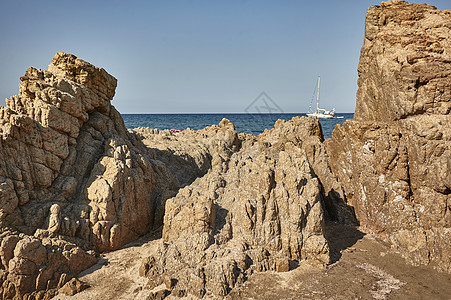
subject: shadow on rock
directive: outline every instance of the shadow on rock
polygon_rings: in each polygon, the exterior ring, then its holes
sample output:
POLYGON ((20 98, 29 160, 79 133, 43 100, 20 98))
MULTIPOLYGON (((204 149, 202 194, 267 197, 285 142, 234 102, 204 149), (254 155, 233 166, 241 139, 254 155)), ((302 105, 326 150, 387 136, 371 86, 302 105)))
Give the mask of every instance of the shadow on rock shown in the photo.
POLYGON ((79 278, 86 275, 90 274, 100 269, 104 266, 108 265, 109 264, 108 260, 104 258, 100 258, 96 264, 78 274, 77 277, 79 278))
POLYGON ((324 195, 324 204, 325 216, 326 220, 333 222, 338 222, 342 224, 355 225, 360 225, 355 215, 354 208, 346 203, 344 192, 342 192, 342 195, 338 192, 332 189, 326 194, 324 191, 324 186, 322 186, 322 192, 324 195))
POLYGON ((357 226, 341 224, 332 222, 327 222, 325 228, 325 236, 328 242, 329 242, 330 250, 331 263, 337 262, 342 256, 341 252, 346 249, 356 244, 356 242, 364 237, 365 233, 364 233, 357 229, 357 226))
POLYGON ((177 153, 171 149, 162 150, 154 148, 148 147, 148 151, 158 160, 164 163, 174 178, 174 180, 178 187, 181 188, 191 184, 194 180, 206 174, 211 167, 211 155, 208 153, 203 153, 197 158, 186 153, 177 153))

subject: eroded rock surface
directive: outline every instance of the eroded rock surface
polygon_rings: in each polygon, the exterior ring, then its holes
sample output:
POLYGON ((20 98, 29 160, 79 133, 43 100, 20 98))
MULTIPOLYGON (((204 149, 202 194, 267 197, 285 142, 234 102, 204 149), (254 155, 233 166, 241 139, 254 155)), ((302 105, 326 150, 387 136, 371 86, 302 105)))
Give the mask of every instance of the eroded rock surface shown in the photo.
POLYGON ((337 180, 320 172, 325 185, 317 177, 311 166, 327 165, 327 174, 331 174, 323 147, 320 125, 316 120, 298 118, 288 122, 278 122, 276 128, 257 137, 237 133, 232 123, 225 119, 219 124, 198 131, 188 130, 177 134, 144 128, 127 131, 120 115, 110 103, 116 86, 116 79, 103 70, 66 53, 57 53, 47 71, 29 68, 21 79, 19 95, 7 99, 7 107, 0 107, 0 153, 3 158, 0 162, 0 225, 2 241, 0 247, 0 298, 47 298, 55 294, 57 289, 67 290, 73 277, 96 262, 96 253, 117 248, 162 225, 164 217, 163 240, 159 254, 149 258, 142 268, 142 273, 155 280, 165 280, 181 295, 186 292, 200 296, 208 289, 219 295, 225 295, 238 283, 243 282, 249 272, 269 270, 287 271, 295 261, 311 259, 325 265, 329 260, 329 247, 323 235, 323 194, 335 189, 339 197, 343 196, 336 184, 337 180))
MULTIPOLYGON (((304 140, 309 137, 322 134, 318 120, 298 117, 288 122, 279 121, 272 130, 266 131, 257 137, 243 134, 237 135, 229 121, 225 120, 208 130, 227 132, 221 142, 226 149, 218 155, 213 156, 209 172, 184 188, 173 198, 167 200, 164 219, 163 238, 157 253, 144 260, 141 269, 142 275, 146 275, 155 286, 161 283, 166 276, 175 282, 174 294, 189 293, 200 297, 207 293, 224 296, 237 284, 244 282, 248 274, 254 271, 287 271, 300 260, 309 259, 325 265, 330 262, 329 247, 324 235, 324 217, 320 182, 312 169, 308 156, 302 146, 304 140)), ((183 144, 184 133, 172 138, 183 144)), ((200 130, 196 135, 205 135, 200 130)))
POLYGON ((290 121, 278 121, 273 129, 257 136, 238 134, 228 120, 198 131, 189 130, 179 133, 143 128, 127 131, 120 115, 110 103, 115 91, 116 79, 103 70, 66 53, 57 53, 47 71, 30 68, 21 79, 19 95, 7 99, 7 107, 0 108, 0 299, 43 299, 52 297, 58 289, 72 295, 85 287, 72 278, 95 263, 98 251, 113 250, 164 224, 157 250, 147 254, 138 272, 149 279, 146 289, 165 283, 165 289, 152 293, 150 297, 226 295, 255 271, 288 271, 300 261, 307 260, 323 265, 331 262, 329 244, 324 235, 324 218, 349 224, 358 222, 367 230, 384 239, 413 264, 432 264, 440 270, 451 271, 450 215, 451 181, 451 63, 450 44, 451 13, 423 4, 410 5, 403 1, 390 1, 368 9, 365 38, 359 65, 359 86, 355 119, 336 127, 330 140, 324 142, 318 119, 296 117, 290 121))
POLYGON ((326 144, 333 172, 337 175, 344 189, 348 201, 354 208, 361 225, 382 237, 414 264, 432 264, 440 270, 451 272, 451 212, 451 66, 451 11, 438 11, 435 7, 424 4, 409 4, 403 1, 390 1, 368 8, 366 20, 365 40, 363 45, 358 69, 359 75, 356 112, 354 118, 335 128, 331 139, 326 144))
POLYGON ((182 132, 173 134, 168 130, 161 130, 141 127, 130 130, 137 135, 147 147, 148 152, 151 157, 164 163, 173 176, 178 187, 183 187, 192 183, 195 179, 204 175, 211 169, 213 165, 219 163, 240 147, 235 127, 231 123, 224 121, 218 125, 209 126, 203 129, 195 131, 196 130, 187 129, 182 132))
POLYGON ((0 226, 2 238, 0 248, 0 298, 47 298, 53 295, 76 275, 96 262, 96 253, 117 248, 162 225, 164 217, 163 240, 159 254, 150 258, 143 266, 142 273, 156 280, 166 280, 172 290, 176 286, 179 294, 189 292, 200 297, 207 289, 224 296, 237 283, 243 282, 249 272, 269 270, 287 271, 294 262, 305 259, 312 259, 324 264, 329 262, 329 247, 323 235, 323 196, 333 188, 341 198, 336 179, 323 176, 324 188, 311 167, 327 164, 320 126, 317 121, 301 117, 288 122, 278 122, 276 128, 258 137, 237 133, 228 119, 199 131, 187 130, 178 134, 144 128, 127 131, 120 115, 110 103, 116 86, 116 79, 103 70, 66 53, 57 53, 47 71, 29 68, 21 79, 19 95, 7 99, 7 107, 0 107, 0 153, 3 158, 0 162, 0 226))
POLYGON ((8 299, 26 297, 31 294, 39 298, 68 281, 79 272, 96 262, 94 252, 85 252, 90 249, 98 251, 115 249, 147 232, 149 228, 162 226, 164 200, 174 195, 177 187, 164 165, 150 157, 140 141, 126 130, 120 115, 110 103, 115 91, 116 79, 103 70, 66 53, 57 53, 49 66, 48 71, 29 68, 21 79, 19 94, 6 100, 8 107, 0 107, 0 225, 2 235, 0 250, 0 298, 8 299))

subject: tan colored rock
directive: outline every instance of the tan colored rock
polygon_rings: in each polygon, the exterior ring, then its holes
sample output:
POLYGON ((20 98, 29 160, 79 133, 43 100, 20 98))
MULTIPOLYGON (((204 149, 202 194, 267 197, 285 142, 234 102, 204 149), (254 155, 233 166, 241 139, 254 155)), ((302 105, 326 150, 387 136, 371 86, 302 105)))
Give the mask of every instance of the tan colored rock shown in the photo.
POLYGON ((214 164, 222 163, 222 158, 229 156, 231 152, 236 151, 239 146, 238 138, 233 124, 228 119, 224 119, 217 125, 209 126, 203 129, 196 131, 189 129, 174 134, 167 130, 161 131, 157 129, 143 128, 136 128, 131 131, 137 134, 148 148, 151 156, 165 164, 173 175, 176 183, 179 187, 183 187, 193 182, 196 178, 204 175, 212 168, 214 164))
POLYGON ((14 256, 14 252, 13 254, 14 248, 15 248, 17 243, 20 239, 17 235, 10 235, 2 234, 2 240, 0 246, 0 256, 3 268, 1 269, 5 269, 9 266, 9 262, 14 256))
POLYGON ((352 207, 347 205, 346 195, 337 177, 332 171, 330 165, 330 159, 325 146, 321 125, 317 120, 313 119, 307 120, 304 118, 295 117, 288 123, 283 120, 278 120, 275 125, 274 131, 277 131, 280 138, 279 143, 289 140, 305 151, 313 172, 318 179, 320 184, 322 197, 323 197, 326 218, 332 221, 336 221, 349 224, 356 224, 355 214, 352 207))
POLYGON ((9 224, 19 225, 22 221, 20 217, 18 207, 19 199, 14 188, 14 185, 12 180, 8 178, 0 177, 1 182, 0 183, 0 225, 9 224))
POLYGON ((64 295, 72 296, 88 288, 90 286, 85 283, 82 282, 76 278, 72 278, 71 280, 66 283, 63 287, 59 289, 59 292, 66 294, 64 295))
POLYGON ((166 298, 167 296, 171 294, 170 290, 166 289, 165 289, 154 292, 151 292, 146 299, 147 300, 162 300, 166 298))
POLYGON ((52 234, 54 234, 58 232, 61 226, 61 215, 60 213, 61 209, 59 205, 58 204, 54 204, 50 207, 50 211, 49 222, 48 231, 52 234))
POLYGON ((24 297, 42 292, 50 295, 61 281, 60 276, 62 271, 68 280, 94 263, 96 258, 86 250, 92 249, 99 251, 115 249, 146 233, 152 228, 162 226, 164 200, 175 194, 176 186, 171 175, 164 164, 153 159, 140 140, 126 130, 122 118, 110 102, 115 93, 116 79, 104 70, 66 53, 57 53, 49 66, 49 71, 29 68, 21 78, 19 94, 6 100, 8 107, 0 107, 0 218, 0 232, 5 232, 0 247, 1 269, 6 279, 1 284, 5 297, 24 297))
MULTIPOLYGON (((241 135, 240 147, 213 157, 211 161, 212 167, 204 176, 195 180, 192 184, 181 189, 175 197, 167 200, 165 210, 163 234, 163 241, 157 254, 144 261, 140 272, 156 283, 161 276, 177 279, 177 290, 184 290, 200 298, 208 291, 216 295, 226 295, 236 285, 245 281, 247 274, 256 271, 289 271, 289 260, 297 261, 307 259, 326 265, 330 260, 328 243, 324 237, 324 221, 321 189, 319 181, 314 174, 306 154, 301 146, 304 139, 315 134, 312 128, 319 128, 318 120, 305 118, 295 118, 288 122, 278 122, 274 129, 265 132, 256 138, 241 135)), ((185 134, 170 136, 175 140, 183 141, 185 134)), ((223 120, 219 126, 229 126, 233 129, 233 125, 223 120)), ((204 130, 214 131, 219 128, 213 126, 204 130)), ((233 139, 224 145, 235 145, 233 139)))
POLYGON ((373 6, 368 9, 365 25, 365 36, 358 68, 359 76, 355 120, 362 121, 390 121, 403 119, 409 116, 422 114, 433 115, 449 115, 451 108, 449 100, 451 96, 450 76, 451 72, 449 65, 451 43, 449 33, 450 15, 449 11, 439 11, 435 7, 425 4, 414 4, 410 5, 404 1, 387 1, 378 6, 373 6))
POLYGON ((451 58, 451 33, 451 15, 449 11, 440 11, 426 4, 409 4, 403 1, 389 1, 368 9, 366 20, 366 31, 359 64, 359 86, 355 118, 335 128, 331 139, 326 144, 332 169, 344 188, 348 203, 353 206, 358 220, 369 231, 377 233, 405 256, 412 264, 430 264, 443 271, 451 272, 451 250, 449 240, 451 229, 450 201, 451 197, 451 69, 449 65, 451 58))
POLYGON ((20 298, 39 294, 40 292, 49 296, 53 295, 59 282, 66 281, 73 277, 96 262, 96 258, 91 254, 87 254, 84 250, 69 242, 54 238, 44 238, 41 240, 37 238, 28 236, 24 234, 11 231, 4 231, 0 235, 2 241, 0 247, 0 256, 2 264, 2 268, 6 275, 0 286, 0 289, 3 293, 3 299, 10 299, 14 297, 20 298))

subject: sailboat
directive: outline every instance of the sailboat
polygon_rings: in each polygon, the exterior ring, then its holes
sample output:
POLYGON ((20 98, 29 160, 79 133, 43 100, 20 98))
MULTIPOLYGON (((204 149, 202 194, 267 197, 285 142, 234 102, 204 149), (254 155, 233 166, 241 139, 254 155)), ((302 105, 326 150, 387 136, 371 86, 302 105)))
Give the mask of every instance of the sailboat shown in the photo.
POLYGON ((316 93, 316 111, 311 113, 310 109, 314 98, 312 96, 312 100, 310 104, 309 113, 307 113, 307 116, 317 117, 318 118, 329 119, 334 118, 335 114, 335 108, 331 110, 328 110, 319 108, 320 85, 320 76, 318 76, 317 86, 316 93))

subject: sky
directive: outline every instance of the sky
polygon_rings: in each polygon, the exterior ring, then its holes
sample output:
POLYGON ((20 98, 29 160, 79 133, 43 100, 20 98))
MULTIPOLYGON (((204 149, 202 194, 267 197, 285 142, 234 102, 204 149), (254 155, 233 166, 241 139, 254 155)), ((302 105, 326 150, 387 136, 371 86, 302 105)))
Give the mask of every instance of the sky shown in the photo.
MULTIPOLYGON (((0 105, 5 106, 4 99, 18 93, 19 79, 29 66, 45 70, 55 54, 60 51, 67 52, 104 69, 119 80, 112 104, 122 113, 243 113, 263 92, 281 112, 306 112, 312 99, 318 76, 321 76, 321 106, 329 109, 334 108, 339 112, 354 112, 357 87, 357 67, 364 34, 364 24, 366 9, 381 2, 368 0, 325 1, 281 0, 211 0, 109 1, 0 1, 0 105)), ((451 9, 451 2, 431 0, 427 3, 441 9, 451 9)), ((425 1, 408 1, 413 4, 425 1)))

